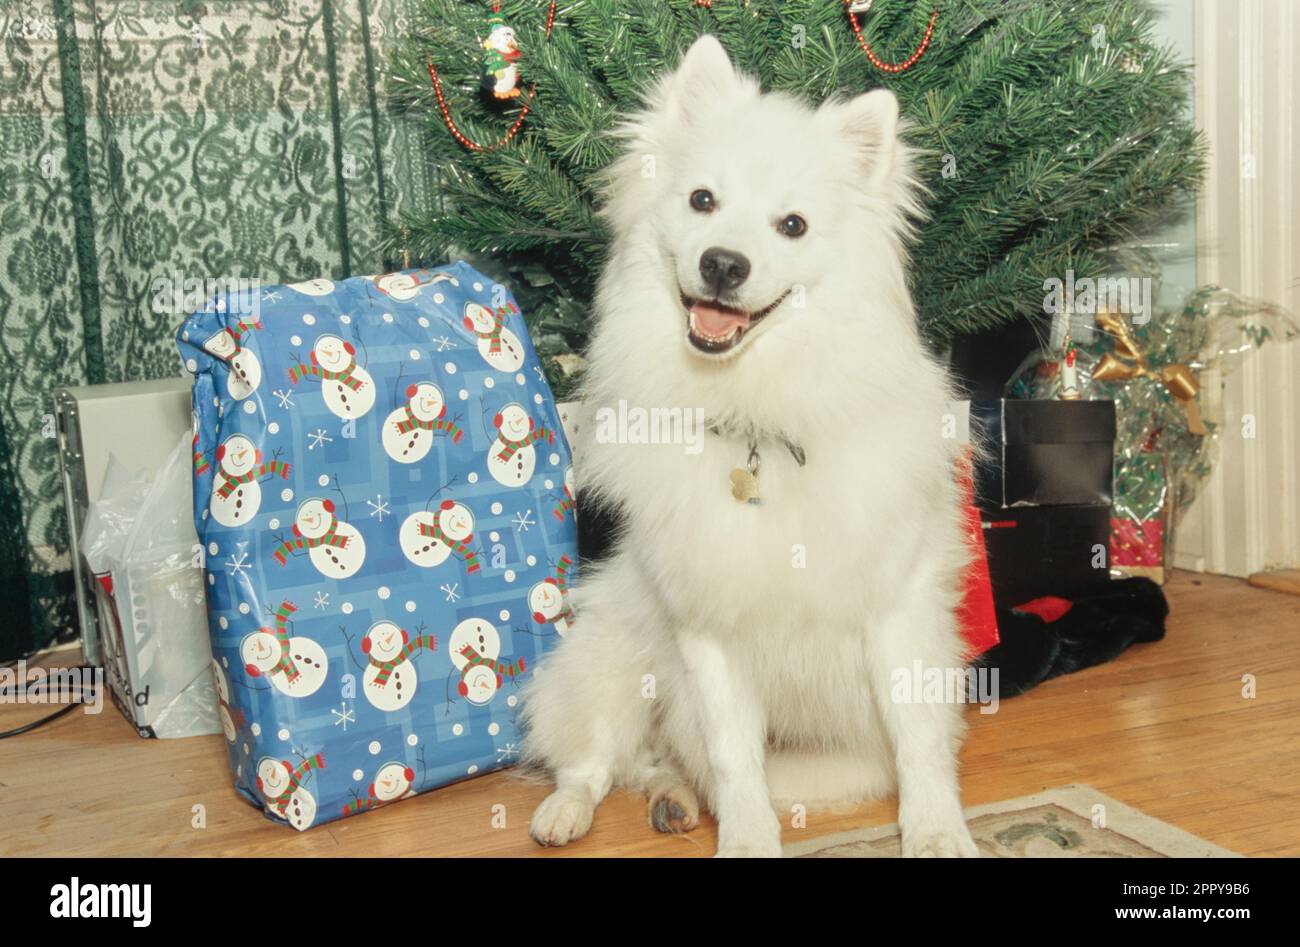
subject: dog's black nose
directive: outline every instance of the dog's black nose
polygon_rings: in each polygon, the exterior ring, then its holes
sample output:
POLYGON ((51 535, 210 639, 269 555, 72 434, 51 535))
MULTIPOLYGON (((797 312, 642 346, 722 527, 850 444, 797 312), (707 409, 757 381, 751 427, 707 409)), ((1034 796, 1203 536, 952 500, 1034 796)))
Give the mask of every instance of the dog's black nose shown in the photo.
POLYGON ((747 279, 751 269, 750 263, 746 257, 739 253, 714 246, 703 253, 700 260, 699 269, 706 285, 718 296, 737 288, 747 279))

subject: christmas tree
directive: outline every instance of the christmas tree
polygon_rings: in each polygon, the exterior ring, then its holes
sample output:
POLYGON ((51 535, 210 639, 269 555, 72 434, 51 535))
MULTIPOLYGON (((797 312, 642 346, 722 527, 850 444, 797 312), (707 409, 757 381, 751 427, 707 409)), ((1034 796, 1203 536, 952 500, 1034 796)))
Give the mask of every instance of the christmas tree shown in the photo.
MULTIPOLYGON (((577 0, 554 5, 542 0, 421 0, 409 37, 394 56, 391 87, 397 100, 430 123, 430 155, 441 188, 434 212, 409 215, 393 243, 429 263, 464 253, 488 256, 519 299, 550 370, 555 356, 581 351, 605 239, 597 214, 600 172, 615 155, 608 133, 701 33, 718 35, 739 68, 812 103, 882 87, 893 90, 911 127, 907 138, 922 151, 918 171, 930 194, 913 257, 913 288, 924 335, 939 347, 959 335, 1042 314, 1045 279, 1105 275, 1110 254, 1179 209, 1203 173, 1203 142, 1188 119, 1189 68, 1153 40, 1152 12, 1139 0, 876 0, 870 4, 832 0, 577 0), (498 104, 492 91, 503 57, 485 38, 505 20, 521 52, 504 87, 517 78, 519 94, 498 104)), ((564 372, 550 372, 564 390, 564 372)))

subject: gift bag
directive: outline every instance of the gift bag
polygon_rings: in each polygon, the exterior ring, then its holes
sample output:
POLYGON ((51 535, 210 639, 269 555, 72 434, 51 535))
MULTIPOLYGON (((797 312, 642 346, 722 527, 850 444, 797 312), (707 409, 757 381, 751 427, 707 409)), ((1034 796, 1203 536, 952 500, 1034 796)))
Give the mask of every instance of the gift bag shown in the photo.
POLYGON ((177 738, 220 733, 210 662, 203 582, 196 564, 196 540, 190 508, 189 443, 179 437, 174 449, 157 471, 132 471, 111 454, 98 499, 90 505, 80 536, 85 565, 96 582, 99 644, 109 693, 117 706, 143 737, 177 738))
POLYGON ((554 403, 518 308, 508 292, 463 262, 445 268, 278 286, 229 287, 182 325, 177 343, 194 378, 194 518, 203 549, 219 713, 238 790, 270 817, 302 829, 508 765, 519 753, 518 689, 541 652, 572 625, 567 596, 577 556, 575 527, 565 479, 571 459, 554 403))
POLYGON ((1117 464, 1114 511, 1111 520, 1110 547, 1112 568, 1121 575, 1145 577, 1163 585, 1167 575, 1167 538, 1173 517, 1173 492, 1169 487, 1167 456, 1160 452, 1145 451, 1117 464))

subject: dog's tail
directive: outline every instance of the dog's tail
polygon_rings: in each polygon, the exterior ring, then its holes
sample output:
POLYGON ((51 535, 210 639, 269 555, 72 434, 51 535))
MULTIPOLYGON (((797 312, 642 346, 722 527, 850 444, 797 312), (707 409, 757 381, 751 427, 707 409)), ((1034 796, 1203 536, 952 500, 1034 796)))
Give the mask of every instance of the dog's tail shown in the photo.
POLYGON ((897 780, 892 761, 887 754, 861 754, 837 751, 817 752, 786 750, 769 750, 766 760, 766 770, 769 792, 774 807, 787 811, 798 805, 809 811, 820 811, 850 809, 866 801, 889 797, 896 793, 897 780))

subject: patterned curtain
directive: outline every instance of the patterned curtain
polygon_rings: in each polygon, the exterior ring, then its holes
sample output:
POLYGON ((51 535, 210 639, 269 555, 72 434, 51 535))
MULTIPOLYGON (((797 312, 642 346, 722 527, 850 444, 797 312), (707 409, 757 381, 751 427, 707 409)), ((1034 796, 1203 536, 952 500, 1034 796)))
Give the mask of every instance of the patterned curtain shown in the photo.
POLYGON ((264 284, 322 276, 337 278, 394 268, 380 244, 400 210, 417 208, 434 193, 420 140, 429 125, 404 120, 385 106, 383 79, 389 39, 402 33, 408 0, 0 0, 0 484, 0 660, 44 643, 75 626, 64 512, 50 394, 58 386, 157 378, 183 373, 172 338, 182 315, 161 309, 155 300, 157 280, 257 278, 264 284))

